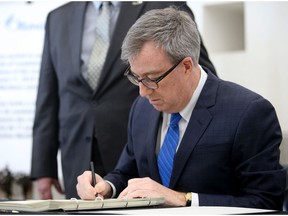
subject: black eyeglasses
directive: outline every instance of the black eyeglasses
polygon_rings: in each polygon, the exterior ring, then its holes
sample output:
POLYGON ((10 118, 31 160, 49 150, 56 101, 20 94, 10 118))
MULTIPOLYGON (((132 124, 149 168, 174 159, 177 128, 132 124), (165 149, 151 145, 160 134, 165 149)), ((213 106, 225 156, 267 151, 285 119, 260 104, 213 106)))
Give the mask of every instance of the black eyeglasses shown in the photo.
POLYGON ((127 68, 124 74, 132 84, 139 86, 139 83, 142 82, 142 84, 146 86, 147 88, 152 89, 157 89, 158 87, 158 83, 163 79, 177 67, 183 59, 182 60, 178 62, 174 65, 167 71, 163 74, 157 78, 155 79, 151 79, 147 77, 147 78, 140 79, 138 78, 131 72, 130 67, 130 66, 127 68))

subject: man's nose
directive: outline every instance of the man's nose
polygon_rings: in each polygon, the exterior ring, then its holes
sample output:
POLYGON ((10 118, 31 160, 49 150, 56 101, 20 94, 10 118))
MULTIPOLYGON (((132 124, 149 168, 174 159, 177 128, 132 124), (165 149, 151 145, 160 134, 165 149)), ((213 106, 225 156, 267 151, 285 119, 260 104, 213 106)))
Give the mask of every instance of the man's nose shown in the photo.
POLYGON ((145 97, 152 93, 153 91, 153 90, 147 87, 141 82, 139 84, 139 93, 141 97, 145 97))

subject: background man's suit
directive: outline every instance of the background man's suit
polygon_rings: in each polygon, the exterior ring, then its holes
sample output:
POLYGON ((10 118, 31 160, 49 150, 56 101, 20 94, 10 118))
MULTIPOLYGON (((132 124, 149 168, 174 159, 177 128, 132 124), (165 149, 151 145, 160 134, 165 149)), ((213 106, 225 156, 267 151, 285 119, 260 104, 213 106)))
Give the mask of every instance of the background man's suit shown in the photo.
MULTIPOLYGON (((236 84, 223 81, 208 73, 208 77, 194 109, 186 130, 174 159, 174 166, 171 177, 169 188, 178 191, 199 193, 199 206, 232 206, 261 208, 282 209, 282 197, 286 184, 285 177, 286 173, 279 164, 279 148, 282 138, 280 126, 273 106, 261 96, 236 84)), ((117 192, 116 196, 126 187, 128 178, 149 177, 156 181, 161 183, 157 165, 156 147, 158 130, 162 115, 152 106, 146 98, 138 97, 131 109, 128 130, 128 142, 123 151, 115 170, 104 178, 114 184, 117 192)))
MULTIPOLYGON (((57 154, 59 147, 61 151, 62 167, 64 180, 65 194, 67 198, 78 197, 76 190, 77 176, 87 170, 91 159, 102 162, 95 171, 102 175, 112 170, 115 166, 122 150, 127 140, 127 122, 130 108, 138 93, 138 87, 132 85, 123 75, 127 65, 123 64, 120 58, 122 42, 129 28, 142 14, 151 9, 168 7, 174 2, 152 2, 140 3, 122 2, 120 11, 107 55, 97 89, 93 92, 82 75, 80 70, 81 62, 80 57, 83 26, 87 2, 72 2, 52 11, 47 17, 45 41, 42 60, 36 108, 35 120, 33 130, 33 143, 31 177, 35 179, 41 177, 58 177, 57 164, 57 154), (97 144, 92 146, 93 140, 97 144)), ((200 64, 216 72, 202 43, 201 48, 200 64)), ((188 12, 193 16, 191 10, 180 1, 175 4, 188 12)))

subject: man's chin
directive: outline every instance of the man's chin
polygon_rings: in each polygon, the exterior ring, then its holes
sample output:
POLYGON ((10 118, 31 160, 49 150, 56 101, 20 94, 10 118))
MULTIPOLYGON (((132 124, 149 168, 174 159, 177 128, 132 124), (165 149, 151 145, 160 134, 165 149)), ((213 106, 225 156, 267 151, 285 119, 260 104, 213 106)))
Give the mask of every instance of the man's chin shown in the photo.
POLYGON ((153 104, 151 104, 157 111, 162 112, 164 111, 162 106, 153 104))

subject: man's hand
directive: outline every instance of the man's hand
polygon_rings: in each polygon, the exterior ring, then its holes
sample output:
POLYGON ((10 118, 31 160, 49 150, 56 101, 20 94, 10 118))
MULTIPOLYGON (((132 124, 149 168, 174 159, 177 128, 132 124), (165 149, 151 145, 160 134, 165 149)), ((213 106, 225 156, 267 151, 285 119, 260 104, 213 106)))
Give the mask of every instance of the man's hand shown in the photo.
POLYGON ((96 196, 98 196, 102 198, 110 197, 112 193, 112 191, 111 187, 102 177, 97 174, 96 175, 96 185, 94 188, 92 185, 92 172, 90 171, 85 171, 82 175, 78 176, 77 179, 78 182, 76 186, 77 192, 80 198, 86 200, 94 200, 96 196))
POLYGON ((128 181, 128 186, 120 193, 119 198, 134 198, 149 197, 153 198, 160 197, 164 197, 165 201, 164 205, 171 206, 186 206, 185 195, 185 193, 181 192, 174 191, 154 181, 148 177, 144 178, 138 178, 132 179, 128 181))
POLYGON ((36 180, 36 186, 39 192, 40 198, 41 199, 53 199, 52 190, 52 186, 56 186, 55 187, 58 193, 63 194, 64 194, 64 192, 58 180, 59 179, 55 179, 48 177, 43 177, 45 178, 40 178, 36 180))

